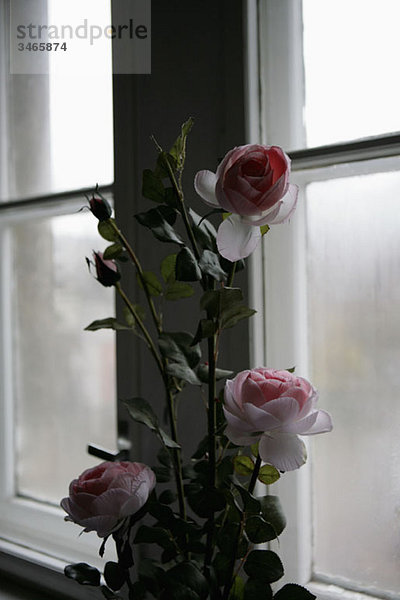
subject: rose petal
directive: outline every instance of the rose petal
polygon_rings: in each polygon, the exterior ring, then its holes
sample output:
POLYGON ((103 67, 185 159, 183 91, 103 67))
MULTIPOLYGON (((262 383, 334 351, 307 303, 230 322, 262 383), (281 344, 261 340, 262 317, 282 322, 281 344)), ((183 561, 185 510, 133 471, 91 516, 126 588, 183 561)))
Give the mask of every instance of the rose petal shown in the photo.
POLYGON ((195 177, 194 184, 195 190, 204 201, 209 205, 215 208, 220 206, 215 193, 215 188, 217 179, 216 174, 208 170, 202 170, 197 173, 195 177))
POLYGON ((299 411, 300 409, 298 403, 294 398, 286 397, 280 397, 265 403, 263 409, 272 415, 280 421, 281 425, 295 421, 298 419, 299 411))
POLYGON ((306 461, 307 456, 305 446, 302 440, 296 435, 282 433, 262 434, 259 444, 259 451, 261 459, 265 462, 271 464, 281 471, 289 471, 294 470, 302 466, 306 461))
MULTIPOLYGON (((316 411, 317 415, 315 422, 310 427, 310 428, 304 431, 298 431, 303 435, 314 435, 314 434, 330 432, 333 427, 331 415, 327 412, 323 410, 316 411)), ((303 420, 298 422, 303 423, 303 420)))
POLYGON ((253 227, 243 222, 241 218, 237 215, 232 215, 224 220, 219 227, 217 237, 217 243, 218 249, 221 255, 232 262, 237 261, 250 255, 255 249, 261 238, 261 233, 259 227, 253 227))
POLYGON ((244 406, 244 413, 247 420, 252 426, 254 431, 269 431, 277 428, 281 426, 281 421, 272 414, 267 411, 268 403, 265 405, 266 409, 259 408, 251 404, 245 403, 244 406))

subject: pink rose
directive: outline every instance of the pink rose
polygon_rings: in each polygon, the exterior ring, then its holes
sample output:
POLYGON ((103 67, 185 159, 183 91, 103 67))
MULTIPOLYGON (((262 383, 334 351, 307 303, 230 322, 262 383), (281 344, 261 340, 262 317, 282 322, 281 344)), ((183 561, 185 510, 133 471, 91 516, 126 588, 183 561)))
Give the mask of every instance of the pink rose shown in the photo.
POLYGON ((290 166, 290 159, 280 147, 251 144, 234 148, 228 152, 215 173, 205 170, 198 172, 195 178, 195 188, 197 192, 206 203, 215 208, 221 208, 233 214, 222 222, 218 230, 217 243, 220 254, 229 260, 234 261, 247 257, 253 252, 261 238, 260 226, 267 224, 279 224, 289 219, 295 209, 298 191, 297 186, 289 184, 290 166))
POLYGON ((85 470, 79 477, 70 483, 69 496, 61 501, 61 507, 69 514, 65 519, 85 527, 84 532, 96 531, 99 537, 105 537, 117 529, 123 519, 136 513, 146 502, 156 482, 154 473, 149 467, 141 463, 129 462, 104 462, 95 467, 85 470))
POLYGON ((262 460, 282 471, 295 470, 306 462, 306 452, 304 444, 297 434, 310 435, 331 431, 332 423, 330 415, 325 411, 314 408, 318 398, 317 392, 307 380, 284 370, 280 371, 264 368, 242 371, 232 380, 226 381, 224 411, 227 422, 226 436, 236 445, 251 445, 259 440, 259 453, 262 460))

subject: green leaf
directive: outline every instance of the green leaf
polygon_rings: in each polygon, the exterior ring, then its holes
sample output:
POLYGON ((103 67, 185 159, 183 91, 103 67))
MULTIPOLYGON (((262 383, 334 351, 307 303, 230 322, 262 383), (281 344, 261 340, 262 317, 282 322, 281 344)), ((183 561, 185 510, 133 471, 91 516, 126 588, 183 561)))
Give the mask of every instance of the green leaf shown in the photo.
POLYGON ((170 150, 170 154, 174 157, 176 161, 176 165, 178 169, 182 169, 184 164, 185 158, 186 138, 191 129, 193 125, 193 119, 189 118, 181 127, 181 133, 176 140, 170 150))
POLYGON ((174 441, 172 439, 165 431, 158 427, 157 432, 162 442, 166 447, 171 448, 180 448, 180 445, 174 441))
POLYGON ((86 331, 96 331, 102 329, 111 329, 116 331, 121 330, 129 330, 133 327, 118 322, 116 318, 111 317, 103 319, 94 321, 85 328, 86 331))
POLYGON ((285 370, 289 371, 287 372, 293 373, 295 372, 296 366, 294 366, 285 370))
POLYGON ((172 332, 168 333, 164 332, 159 335, 159 347, 163 356, 170 361, 167 367, 167 373, 173 376, 188 382, 194 385, 202 385, 193 369, 198 363, 201 357, 201 350, 199 344, 191 346, 193 339, 190 333, 182 332, 172 332))
POLYGON ((234 326, 240 321, 248 318, 255 314, 257 311, 249 308, 243 305, 234 306, 223 313, 221 321, 221 328, 226 329, 234 326))
POLYGON ((260 227, 261 235, 264 236, 270 229, 269 225, 265 224, 267 225, 264 225, 260 227))
POLYGON ((241 577, 240 576, 236 576, 235 578, 229 594, 228 600, 243 600, 244 596, 244 583, 241 577))
POLYGON ((270 485, 276 482, 280 477, 280 473, 276 468, 271 465, 265 465, 261 466, 258 476, 259 481, 266 485, 270 485))
POLYGON ((115 224, 115 220, 110 218, 109 220, 105 221, 99 221, 98 226, 98 231, 101 236, 105 240, 113 242, 117 242, 119 238, 118 234, 113 227, 111 223, 115 224))
POLYGON ((216 333, 217 329, 215 322, 211 319, 201 319, 200 321, 195 335, 193 341, 194 344, 199 342, 203 339, 211 337, 216 333))
MULTIPOLYGON (((157 277, 154 272, 148 271, 144 271, 143 276, 146 285, 149 291, 150 295, 154 296, 158 296, 163 292, 163 288, 157 277)), ((143 284, 141 279, 137 273, 137 280, 142 290, 143 288, 143 284)))
POLYGON ((164 202, 164 187, 161 178, 155 173, 149 169, 145 169, 143 172, 142 185, 142 194, 144 197, 153 201, 161 203, 164 202))
POLYGON ((185 364, 179 363, 171 363, 167 365, 166 370, 168 374, 172 376, 185 381, 193 385, 201 385, 201 381, 196 374, 196 372, 185 364))
POLYGON ((200 309, 208 311, 213 318, 220 318, 224 313, 224 312, 238 305, 242 304, 243 300, 243 296, 240 288, 231 288, 225 287, 218 290, 211 290, 204 293, 200 301, 200 309))
POLYGON ((223 281, 227 275, 220 265, 219 258, 217 254, 205 248, 199 262, 199 266, 202 272, 210 276, 218 281, 223 281))
POLYGON ((211 251, 217 251, 216 238, 217 232, 213 225, 206 219, 204 219, 194 211, 191 209, 189 209, 189 214, 191 218, 192 222, 192 227, 193 231, 196 241, 203 249, 207 249, 211 251))
POLYGON ((163 547, 170 545, 171 539, 169 532, 165 529, 160 527, 141 525, 137 531, 135 537, 133 541, 134 544, 147 543, 155 543, 163 547))
POLYGON ((171 472, 169 468, 167 467, 152 467, 152 469, 156 476, 157 483, 166 483, 170 481, 171 477, 171 472))
POLYGON ((135 397, 137 398, 128 399, 123 402, 127 408, 130 415, 135 421, 141 423, 145 425, 152 430, 158 430, 158 419, 152 408, 149 403, 144 399, 139 397, 135 397))
POLYGON ((188 484, 184 486, 186 496, 190 507, 200 518, 209 518, 214 512, 218 512, 224 509, 226 505, 226 501, 224 495, 217 489, 204 488, 204 486, 199 483, 195 483, 191 484, 188 484))
POLYGON ((177 496, 172 490, 164 490, 159 496, 159 502, 167 505, 171 504, 176 500, 177 496))
POLYGON ((91 566, 86 563, 82 562, 80 563, 73 564, 65 566, 64 572, 67 577, 75 580, 79 583, 83 585, 100 586, 100 573, 97 568, 91 566))
POLYGON ((179 196, 178 195, 174 187, 167 187, 164 192, 164 202, 168 205, 174 208, 179 208, 180 204, 179 196))
POLYGON ((209 589, 208 582, 196 564, 192 561, 184 561, 173 567, 166 573, 165 579, 167 591, 166 599, 174 598, 174 600, 203 600, 208 597, 209 589))
MULTIPOLYGON (((196 373, 201 382, 208 383, 209 379, 209 366, 205 364, 199 364, 196 370, 196 373)), ((215 371, 216 381, 232 376, 233 372, 231 371, 217 368, 215 371)))
POLYGON ((315 600, 317 597, 305 588, 297 584, 286 584, 279 590, 275 593, 274 598, 277 600, 315 600))
POLYGON ((119 594, 115 593, 108 588, 107 586, 103 585, 99 587, 101 588, 100 589, 102 593, 102 594, 106 600, 121 600, 121 596, 119 594))
MULTIPOLYGON (((221 551, 228 556, 232 556, 233 546, 233 540, 237 540, 240 529, 240 524, 232 522, 225 522, 224 526, 222 527, 217 536, 217 545, 221 551)), ((242 537, 237 547, 236 552, 236 558, 240 558, 246 554, 248 547, 248 542, 242 537)))
POLYGON ((175 272, 176 280, 186 282, 197 281, 201 279, 202 275, 201 271, 197 263, 197 261, 192 251, 188 247, 184 246, 177 255, 176 260, 176 267, 175 272))
POLYGON ((123 251, 124 249, 122 245, 118 242, 116 242, 106 248, 103 254, 103 259, 108 260, 117 258, 123 251))
POLYGON ((252 460, 249 456, 243 455, 239 455, 234 457, 233 462, 235 471, 240 475, 245 476, 250 476, 253 472, 254 468, 254 464, 252 460))
POLYGON ((104 576, 107 586, 113 590, 117 591, 124 585, 126 578, 125 572, 117 562, 110 561, 105 564, 104 571, 104 576))
POLYGON ((172 171, 175 171, 177 165, 175 157, 165 151, 161 151, 158 156, 156 168, 154 172, 158 176, 162 178, 169 177, 169 173, 168 164, 169 164, 172 171))
POLYGON ((190 284, 176 281, 170 284, 169 284, 164 295, 165 299, 170 301, 174 301, 190 297, 194 294, 194 289, 190 284))
POLYGON ((257 579, 266 583, 272 583, 278 580, 283 576, 284 572, 283 566, 281 561, 277 554, 269 550, 254 550, 250 552, 244 565, 244 570, 247 575, 253 579, 257 579))
MULTIPOLYGON (((130 310, 127 306, 123 306, 123 312, 125 320, 128 326, 132 328, 135 328, 137 324, 130 310)), ((144 308, 140 305, 138 304, 134 304, 133 306, 137 314, 141 320, 145 320, 146 314, 144 308)))
POLYGON ((245 530, 248 537, 251 542, 257 544, 265 543, 265 542, 273 540, 277 537, 273 527, 268 523, 260 516, 254 515, 249 517, 246 521, 245 530))
POLYGON ((235 484, 234 486, 239 492, 241 496, 243 503, 245 512, 249 515, 256 514, 260 514, 261 510, 261 504, 259 499, 254 497, 248 490, 241 485, 235 484))
POLYGON ((143 213, 139 213, 135 215, 136 220, 142 225, 150 229, 154 236, 159 240, 163 242, 172 242, 180 245, 183 244, 183 240, 175 231, 172 226, 175 221, 177 215, 176 210, 168 206, 159 206, 161 207, 151 209, 148 211, 143 213))
POLYGON ((262 581, 254 579, 248 579, 245 585, 244 592, 244 600, 272 600, 272 590, 270 585, 266 584, 262 581))
POLYGON ((256 459, 259 453, 259 442, 255 442, 257 443, 251 445, 250 448, 252 454, 256 459))
POLYGON ((190 333, 184 332, 163 332, 159 337, 159 344, 160 350, 164 357, 175 362, 186 364, 193 369, 199 363, 201 356, 201 350, 199 344, 197 344, 192 346, 193 337, 190 333))
POLYGON ((272 495, 268 495, 261 497, 257 497, 257 500, 260 502, 262 515, 266 521, 272 525, 277 536, 279 536, 286 527, 286 519, 278 496, 272 495))
POLYGON ((177 254, 172 254, 164 258, 161 264, 160 269, 162 277, 165 283, 173 283, 175 280, 175 269, 177 254))
MULTIPOLYGON (((144 584, 153 596, 158 597, 159 595, 160 588, 163 584, 164 574, 164 570, 156 562, 151 559, 146 558, 142 558, 139 562, 138 571, 139 581, 144 584)), ((135 600, 136 600, 136 596, 134 596, 135 600)))
POLYGON ((157 454, 157 458, 161 465, 168 466, 166 467, 171 467, 172 465, 172 461, 170 452, 163 446, 162 446, 159 450, 157 454))

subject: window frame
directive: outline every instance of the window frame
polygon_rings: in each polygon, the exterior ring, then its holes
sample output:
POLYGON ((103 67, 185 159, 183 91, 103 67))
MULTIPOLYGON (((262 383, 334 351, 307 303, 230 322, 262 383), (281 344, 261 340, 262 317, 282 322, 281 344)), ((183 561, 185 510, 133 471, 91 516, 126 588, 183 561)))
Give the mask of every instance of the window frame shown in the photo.
MULTIPOLYGON (((268 365, 277 368, 296 366, 296 370, 307 377, 308 366, 307 331, 306 230, 306 208, 304 200, 304 189, 308 182, 383 171, 400 170, 400 134, 393 133, 336 144, 288 152, 292 162, 292 181, 300 186, 298 207, 289 227, 270 231, 263 245, 262 255, 254 258, 254 271, 264 271, 264 356, 268 365), (275 299, 268 291, 277 289, 285 292, 275 299), (278 267, 285 263, 285 270, 278 267)), ((258 0, 259 22, 258 36, 260 63, 259 71, 260 109, 259 142, 270 144, 277 144, 287 149, 304 146, 305 134, 303 123, 304 79, 302 60, 302 0, 258 0)), ((307 464, 299 470, 280 480, 274 487, 283 504, 288 526, 276 548, 282 558, 286 572, 284 582, 294 581, 306 586, 322 600, 379 600, 369 593, 342 587, 339 581, 333 583, 313 573, 312 552, 312 455, 307 464)), ((258 355, 262 356, 261 344, 258 340, 258 355)), ((313 440, 305 439, 308 448, 313 440)))

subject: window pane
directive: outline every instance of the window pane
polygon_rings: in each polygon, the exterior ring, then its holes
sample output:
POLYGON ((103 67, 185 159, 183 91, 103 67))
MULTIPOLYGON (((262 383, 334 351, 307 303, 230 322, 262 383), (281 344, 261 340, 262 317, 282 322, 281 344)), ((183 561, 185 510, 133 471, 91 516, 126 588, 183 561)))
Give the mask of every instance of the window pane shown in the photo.
POLYGON ((92 320, 114 315, 113 291, 102 287, 89 275, 85 260, 98 245, 99 239, 93 217, 88 212, 65 216, 33 219, 12 227, 14 262, 13 304, 15 308, 14 327, 15 382, 17 431, 17 490, 19 494, 57 503, 66 494, 69 482, 85 468, 99 462, 86 454, 86 443, 92 442, 114 449, 116 445, 115 340, 112 331, 87 332, 83 330, 92 320))
MULTIPOLYGON (((44 195, 87 187, 113 183, 113 135, 111 39, 96 40, 95 51, 88 41, 79 45, 79 55, 70 51, 63 52, 64 61, 57 60, 55 51, 41 53, 41 60, 47 63, 46 68, 50 74, 12 75, 8 73, 7 57, 2 57, 4 64, 1 84, 6 90, 6 130, 1 133, 7 140, 4 150, 7 156, 0 161, 6 165, 0 190, 0 201, 4 201, 44 195)), ((110 24, 110 0, 86 0, 63 2, 54 0, 32 3, 27 16, 23 8, 27 4, 11 3, 14 22, 26 23, 32 15, 32 23, 50 23, 61 28, 62 24, 77 28, 86 19, 88 23, 110 24)))
POLYGON ((400 4, 398 0, 380 0, 378 9, 376 0, 303 0, 305 83, 305 120, 308 146, 317 146, 396 131, 400 130, 400 87, 396 76, 400 51, 400 39, 398 33, 398 24, 400 20, 400 4))
POLYGON ((400 173, 392 172, 312 183, 307 188, 307 204, 310 342, 312 380, 320 390, 321 404, 332 413, 334 421, 333 433, 314 441, 314 567, 316 572, 337 581, 342 578, 352 586, 398 593, 400 586, 399 504, 400 492, 399 466, 400 462, 400 409, 399 404, 400 322, 399 317, 400 295, 399 259, 400 255, 400 209, 398 196, 400 173))

